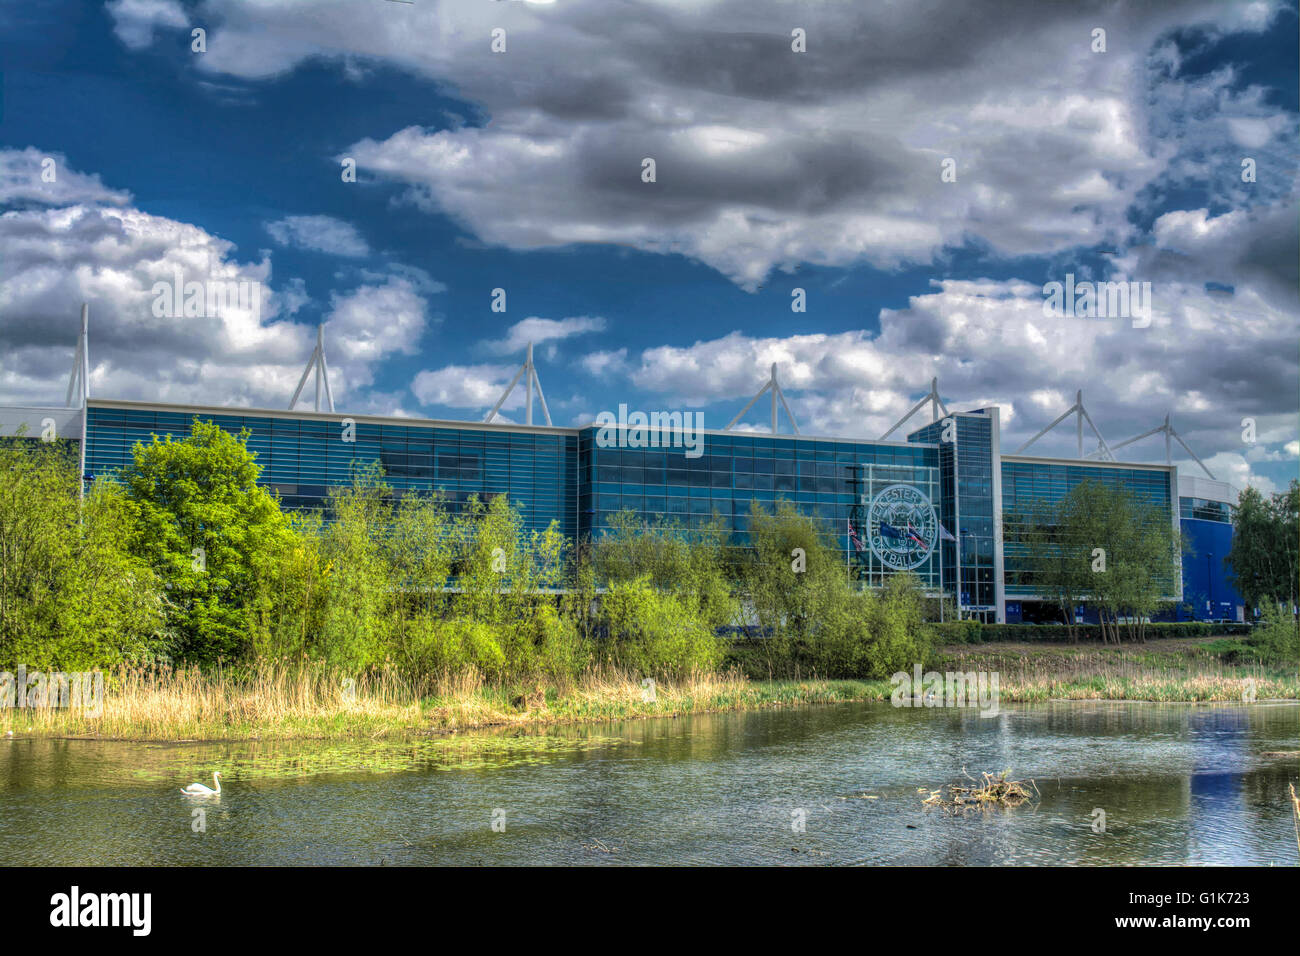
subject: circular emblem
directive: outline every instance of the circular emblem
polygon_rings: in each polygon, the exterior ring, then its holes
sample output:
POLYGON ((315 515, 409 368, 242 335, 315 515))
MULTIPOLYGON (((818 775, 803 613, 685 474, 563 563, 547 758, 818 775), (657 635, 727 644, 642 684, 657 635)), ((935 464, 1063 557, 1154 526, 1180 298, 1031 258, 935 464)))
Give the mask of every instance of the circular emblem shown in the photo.
POLYGON ((892 484, 876 494, 869 507, 867 522, 871 550, 886 567, 901 571, 914 570, 924 563, 933 550, 937 538, 938 520, 933 507, 926 495, 910 485, 892 484))

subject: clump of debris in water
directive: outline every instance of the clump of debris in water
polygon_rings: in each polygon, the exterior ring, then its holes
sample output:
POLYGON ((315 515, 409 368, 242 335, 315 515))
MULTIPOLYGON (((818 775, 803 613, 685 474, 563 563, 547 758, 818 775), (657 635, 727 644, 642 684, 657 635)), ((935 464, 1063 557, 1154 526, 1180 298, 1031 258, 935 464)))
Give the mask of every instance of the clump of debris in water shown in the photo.
POLYGON ((963 767, 963 775, 972 782, 970 786, 952 784, 934 789, 918 788, 918 793, 929 795, 922 801, 924 806, 935 806, 952 811, 998 807, 1018 807, 1040 793, 1032 779, 1027 786, 1022 782, 1009 779, 1010 769, 998 775, 983 773, 979 779, 970 776, 963 767))

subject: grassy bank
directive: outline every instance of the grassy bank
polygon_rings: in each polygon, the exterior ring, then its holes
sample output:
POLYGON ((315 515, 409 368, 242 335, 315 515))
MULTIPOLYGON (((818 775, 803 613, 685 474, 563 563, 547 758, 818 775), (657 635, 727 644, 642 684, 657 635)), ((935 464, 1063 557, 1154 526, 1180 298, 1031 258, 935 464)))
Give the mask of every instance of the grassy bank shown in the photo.
POLYGON ((958 645, 940 649, 932 669, 997 672, 1003 701, 1030 702, 1056 699, 1137 700, 1159 702, 1240 702, 1252 695, 1254 700, 1300 699, 1300 672, 1293 666, 1233 662, 1232 650, 1223 650, 1224 642, 1211 638, 1161 640, 1144 644, 1046 646, 1035 644, 958 645))
POLYGON ((16 737, 76 737, 174 741, 372 737, 450 732, 516 725, 540 725, 666 716, 790 705, 883 699, 889 694, 888 682, 846 681, 752 682, 738 676, 704 675, 678 682, 657 682, 651 691, 630 675, 613 672, 593 673, 564 688, 513 688, 490 685, 472 677, 452 677, 428 687, 415 687, 393 674, 380 674, 354 683, 326 668, 264 668, 243 674, 186 672, 156 673, 125 671, 109 675, 101 713, 93 717, 80 708, 0 710, 0 734, 16 737))
MULTIPOLYGON (((249 672, 164 672, 122 671, 109 675, 101 714, 93 717, 78 709, 0 710, 0 734, 17 737, 86 737, 164 741, 384 737, 462 731, 478 728, 600 721, 841 702, 888 700, 893 687, 885 680, 819 680, 751 681, 735 675, 707 675, 654 686, 652 695, 633 675, 609 671, 589 675, 566 687, 509 688, 466 677, 451 678, 426 686, 415 686, 390 673, 365 678, 355 684, 325 667, 266 667, 249 672)), ((1252 680, 1255 700, 1300 698, 1300 679, 1294 669, 1224 663, 1205 639, 1130 646, 957 645, 941 649, 926 670, 997 672, 1002 703, 1102 699, 1172 702, 1243 701, 1252 680)))

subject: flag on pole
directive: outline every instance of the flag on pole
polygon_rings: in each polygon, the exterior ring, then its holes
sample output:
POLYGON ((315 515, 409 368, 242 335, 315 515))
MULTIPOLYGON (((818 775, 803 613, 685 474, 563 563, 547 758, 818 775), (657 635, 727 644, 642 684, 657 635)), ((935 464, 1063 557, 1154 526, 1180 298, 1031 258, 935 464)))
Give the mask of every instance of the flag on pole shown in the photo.
POLYGON ((903 534, 897 529, 891 525, 882 522, 879 527, 882 535, 889 538, 899 540, 903 539, 903 534))
POLYGON ((851 543, 857 551, 862 551, 866 550, 863 542, 857 532, 851 520, 848 523, 848 532, 851 543))
POLYGON ((909 521, 907 526, 906 535, 909 539, 919 546, 923 548, 926 546, 925 542, 916 532, 909 521))
POLYGON ((955 542, 956 538, 940 523, 938 526, 941 540, 955 542))

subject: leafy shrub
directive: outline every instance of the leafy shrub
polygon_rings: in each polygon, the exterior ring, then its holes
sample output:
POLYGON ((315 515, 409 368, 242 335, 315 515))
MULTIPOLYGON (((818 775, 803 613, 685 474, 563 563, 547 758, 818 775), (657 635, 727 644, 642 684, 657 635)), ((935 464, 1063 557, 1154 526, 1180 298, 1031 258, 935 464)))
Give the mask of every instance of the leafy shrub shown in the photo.
POLYGON ((981 622, 972 620, 930 622, 929 627, 936 643, 941 644, 970 644, 979 643, 984 640, 983 631, 986 625, 981 622))
POLYGON ((1204 645, 1202 649, 1205 653, 1217 658, 1223 662, 1231 664, 1257 662, 1262 658, 1259 649, 1239 640, 1227 639, 1219 639, 1204 645))
POLYGON ((671 679, 716 669, 724 655, 723 643, 690 604, 689 598, 659 591, 652 586, 649 575, 641 575, 631 580, 612 583, 600 603, 600 619, 608 637, 602 649, 605 662, 652 677, 671 679))
POLYGON ((1266 600, 1261 607, 1261 623, 1251 632, 1249 643, 1256 648, 1263 659, 1272 662, 1294 664, 1300 661, 1300 629, 1289 610, 1285 610, 1273 600, 1266 600))
POLYGON ((872 597, 869 610, 870 639, 866 647, 866 669, 863 676, 884 678, 901 670, 909 669, 916 663, 924 664, 932 650, 931 634, 923 621, 923 604, 917 580, 911 575, 893 575, 878 593, 872 597))
POLYGON ((560 687, 567 686, 589 667, 592 661, 592 652, 588 642, 583 639, 576 624, 559 613, 548 604, 540 608, 535 620, 537 632, 537 659, 539 671, 560 687))

